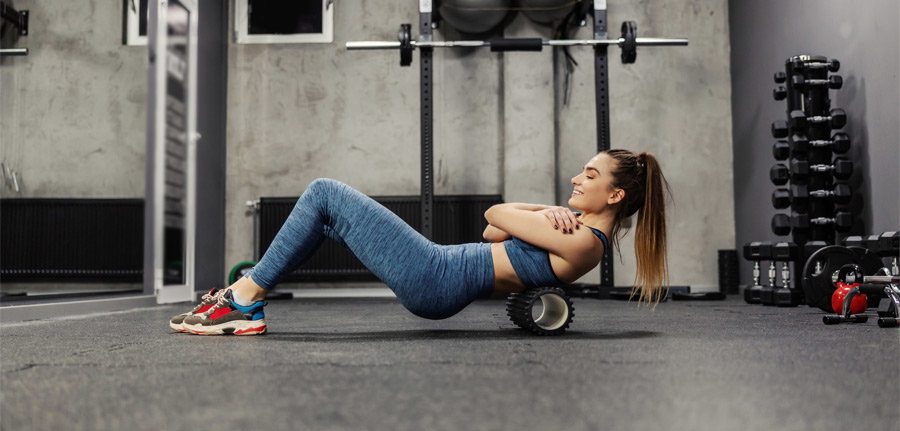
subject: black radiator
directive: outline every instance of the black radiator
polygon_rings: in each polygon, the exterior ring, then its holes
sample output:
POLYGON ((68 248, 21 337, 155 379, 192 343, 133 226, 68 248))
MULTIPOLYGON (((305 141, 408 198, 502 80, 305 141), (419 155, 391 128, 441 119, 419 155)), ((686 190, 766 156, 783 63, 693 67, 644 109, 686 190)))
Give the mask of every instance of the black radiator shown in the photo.
MULTIPOLYGON (((479 242, 483 242, 482 234, 486 224, 483 214, 491 206, 502 202, 501 195, 445 195, 434 197, 433 241, 444 245, 479 242)), ((326 238, 319 250, 300 268, 283 280, 290 282, 378 281, 376 277, 350 252, 331 239, 326 238)), ((295 205, 298 198, 260 198, 258 221, 258 245, 257 256, 262 256, 270 244, 295 205)), ((372 198, 392 211, 416 230, 420 230, 420 196, 373 196, 372 198)))
POLYGON ((0 282, 141 282, 143 278, 143 235, 144 199, 25 199, 0 199, 0 282))

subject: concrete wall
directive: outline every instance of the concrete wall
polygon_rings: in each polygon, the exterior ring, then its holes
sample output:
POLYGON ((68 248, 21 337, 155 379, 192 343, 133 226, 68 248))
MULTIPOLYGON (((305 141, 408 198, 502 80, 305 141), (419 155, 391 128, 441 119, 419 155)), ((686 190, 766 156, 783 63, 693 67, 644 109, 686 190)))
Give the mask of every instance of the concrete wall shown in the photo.
MULTIPOLYGON (((843 129, 851 138, 852 146, 847 156, 854 161, 854 174, 851 180, 861 210, 854 234, 867 234, 900 229, 900 173, 900 95, 898 78, 900 51, 900 8, 896 0, 875 0, 860 2, 795 0, 789 2, 768 0, 754 2, 730 1, 732 65, 736 234, 738 244, 756 240, 773 240, 777 238, 770 230, 770 218, 777 212, 771 205, 770 196, 775 187, 768 178, 768 170, 775 162, 771 154, 772 139, 769 129, 772 121, 785 118, 785 102, 772 99, 773 73, 784 70, 784 62, 790 56, 803 54, 822 55, 840 60, 844 87, 831 92, 832 107, 842 107, 848 114, 847 126, 843 129)), ((741 283, 750 283, 749 265, 745 262, 742 267, 741 283)))
MULTIPOLYGON (((348 52, 342 46, 349 40, 395 40, 399 23, 417 21, 417 1, 394 0, 387 2, 335 2, 335 43, 290 45, 230 45, 228 97, 228 173, 226 203, 226 267, 252 256, 252 222, 243 203, 264 196, 298 196, 316 176, 340 179, 367 194, 419 194, 419 134, 418 67, 400 68, 396 51, 348 52)), ((705 3, 654 1, 609 1, 610 34, 616 37, 621 20, 637 20, 639 35, 691 37, 690 47, 639 49, 637 64, 620 66, 617 47, 610 50, 612 146, 657 153, 673 189, 674 205, 669 208, 672 283, 694 285, 697 290, 713 289, 717 282, 716 248, 734 248, 729 52, 726 0, 705 3)), ((435 54, 435 193, 503 193, 505 200, 564 204, 571 190, 569 180, 596 151, 592 51, 584 48, 573 50, 581 66, 575 71, 570 104, 556 109, 560 94, 552 52, 491 54, 488 50, 437 50, 435 54)), ((634 273, 630 235, 622 241, 624 262, 616 261, 616 284, 630 284, 634 273)), ((511 36, 550 35, 550 31, 518 16, 505 31, 511 36)), ((436 32, 435 38, 458 39, 458 34, 445 26, 436 32)), ((591 37, 590 25, 572 37, 591 37)), ((584 281, 600 281, 596 271, 584 281)))
POLYGON ((19 10, 30 10, 29 35, 19 38, 16 47, 28 47, 31 53, 26 57, 4 57, 0 66, 0 157, 11 169, 19 172, 22 192, 18 195, 4 187, 0 188, 1 197, 128 198, 143 197, 146 117, 146 47, 124 46, 122 42, 123 2, 91 0, 74 2, 48 2, 20 0, 13 4, 19 10))
MULTIPOLYGON (((20 173, 22 192, 17 194, 5 187, 0 187, 1 197, 124 198, 144 198, 147 107, 147 47, 122 45, 123 1, 42 2, 19 0, 13 4, 18 10, 30 10, 29 35, 18 38, 16 46, 31 49, 28 57, 3 57, 0 63, 0 157, 10 168, 20 173)), ((197 248, 197 287, 202 290, 223 283, 224 277, 225 101, 227 70, 227 4, 217 0, 200 0, 199 44, 198 131, 202 136, 198 144, 198 184, 199 194, 197 248)), ((69 292, 134 289, 134 285, 4 283, 3 292, 69 292)))

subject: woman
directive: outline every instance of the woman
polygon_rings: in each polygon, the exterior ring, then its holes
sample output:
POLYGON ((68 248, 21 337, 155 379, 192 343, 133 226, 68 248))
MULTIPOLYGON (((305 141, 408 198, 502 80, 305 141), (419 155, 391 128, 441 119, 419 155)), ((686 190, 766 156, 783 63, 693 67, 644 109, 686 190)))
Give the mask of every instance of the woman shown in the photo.
POLYGON ((529 287, 555 285, 573 282, 599 264, 610 237, 617 243, 622 220, 638 212, 634 251, 638 262, 634 286, 642 286, 639 300, 658 303, 667 280, 666 235, 663 187, 667 185, 656 158, 648 153, 635 154, 627 150, 613 149, 595 155, 571 181, 574 187, 568 205, 583 212, 579 215, 564 207, 517 203, 495 204, 484 213, 488 223, 483 235, 489 242, 444 246, 427 240, 393 213, 370 198, 340 182, 328 179, 317 179, 308 186, 260 262, 247 274, 227 289, 210 291, 195 309, 172 319, 169 326, 180 331, 207 335, 220 334, 255 335, 267 332, 263 309, 265 295, 283 278, 306 261, 327 235, 351 250, 362 263, 391 288, 405 307, 418 316, 431 319, 442 319, 454 315, 478 297, 498 293, 519 292, 529 287))

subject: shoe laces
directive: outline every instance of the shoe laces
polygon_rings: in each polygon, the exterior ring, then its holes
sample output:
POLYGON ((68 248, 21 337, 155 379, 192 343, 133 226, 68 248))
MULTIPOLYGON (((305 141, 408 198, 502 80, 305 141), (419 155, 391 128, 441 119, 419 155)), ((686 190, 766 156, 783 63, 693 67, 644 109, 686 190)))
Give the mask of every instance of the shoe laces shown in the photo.
POLYGON ((219 289, 213 294, 208 293, 204 294, 201 298, 201 302, 205 304, 210 303, 216 302, 220 298, 223 296, 226 289, 219 289))

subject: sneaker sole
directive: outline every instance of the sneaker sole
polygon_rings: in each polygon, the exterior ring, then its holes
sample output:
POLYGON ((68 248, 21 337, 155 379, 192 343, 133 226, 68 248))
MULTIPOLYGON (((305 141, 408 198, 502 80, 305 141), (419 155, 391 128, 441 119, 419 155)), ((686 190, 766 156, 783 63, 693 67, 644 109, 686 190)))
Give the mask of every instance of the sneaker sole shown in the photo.
POLYGON ((184 327, 184 325, 182 324, 175 324, 171 322, 169 324, 171 329, 172 329, 179 332, 188 332, 184 327))
POLYGON ((185 331, 199 335, 262 335, 266 333, 267 329, 266 323, 264 319, 252 321, 234 321, 228 322, 218 325, 213 325, 205 326, 200 324, 190 325, 183 325, 185 331))

